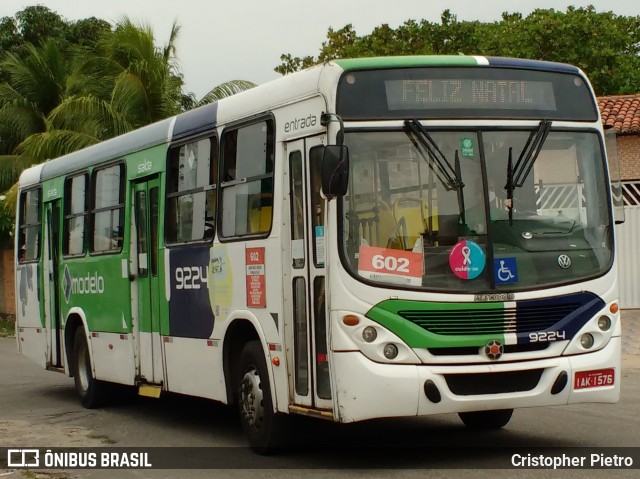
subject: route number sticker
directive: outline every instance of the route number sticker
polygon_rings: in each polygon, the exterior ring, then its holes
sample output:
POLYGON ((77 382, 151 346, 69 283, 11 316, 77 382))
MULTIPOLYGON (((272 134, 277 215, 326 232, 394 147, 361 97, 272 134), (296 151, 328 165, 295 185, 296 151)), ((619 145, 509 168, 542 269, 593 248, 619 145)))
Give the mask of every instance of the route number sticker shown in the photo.
POLYGON ((423 272, 422 261, 422 254, 409 251, 391 249, 365 246, 360 246, 358 270, 360 275, 366 278, 378 281, 389 282, 408 285, 421 285, 423 272))

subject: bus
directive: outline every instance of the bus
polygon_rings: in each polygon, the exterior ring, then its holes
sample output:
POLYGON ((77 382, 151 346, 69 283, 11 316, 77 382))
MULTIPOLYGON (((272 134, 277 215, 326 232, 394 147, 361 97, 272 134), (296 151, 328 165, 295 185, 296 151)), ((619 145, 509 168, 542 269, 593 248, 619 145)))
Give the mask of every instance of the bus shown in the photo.
POLYGON ((381 418, 456 413, 469 428, 496 429, 506 426, 515 408, 618 401, 620 392, 621 334, 614 235, 615 212, 605 136, 593 91, 584 73, 573 65, 482 56, 416 56, 333 60, 27 169, 19 179, 16 245, 17 344, 21 352, 45 368, 72 376, 83 407, 105 405, 122 389, 157 398, 163 391, 201 397, 237 406, 249 445, 260 453, 287 442, 285 420, 296 414, 345 423, 381 418))

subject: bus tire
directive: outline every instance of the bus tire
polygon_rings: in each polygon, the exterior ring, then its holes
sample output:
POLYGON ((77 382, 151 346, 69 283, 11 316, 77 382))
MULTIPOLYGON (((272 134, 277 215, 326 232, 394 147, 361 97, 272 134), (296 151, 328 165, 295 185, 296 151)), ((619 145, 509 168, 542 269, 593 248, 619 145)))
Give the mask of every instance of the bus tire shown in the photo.
POLYGON ((252 449, 258 454, 270 454, 275 452, 281 445, 282 424, 283 418, 274 412, 271 394, 268 372, 264 354, 260 341, 255 340, 247 343, 242 350, 238 369, 237 386, 240 417, 244 432, 252 449))
POLYGON ((76 390, 79 396, 82 406, 89 409, 97 408, 103 405, 107 399, 108 391, 108 384, 102 381, 96 380, 93 376, 88 346, 86 337, 83 327, 78 327, 75 333, 73 362, 74 370, 74 381, 76 390))
POLYGON ((459 416, 462 421, 468 428, 476 430, 495 430, 500 429, 507 425, 511 418, 513 413, 513 409, 505 409, 501 410, 478 411, 459 413, 459 416))

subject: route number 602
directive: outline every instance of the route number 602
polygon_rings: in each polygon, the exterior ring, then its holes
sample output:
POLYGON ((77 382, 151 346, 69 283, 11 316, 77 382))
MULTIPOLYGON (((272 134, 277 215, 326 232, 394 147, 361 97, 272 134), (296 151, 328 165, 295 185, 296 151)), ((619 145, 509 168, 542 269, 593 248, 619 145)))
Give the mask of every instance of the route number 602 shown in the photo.
POLYGON ((377 270, 381 270, 404 273, 409 273, 409 263, 410 265, 409 259, 405 258, 397 258, 393 256, 385 256, 378 254, 372 257, 372 267, 377 270))

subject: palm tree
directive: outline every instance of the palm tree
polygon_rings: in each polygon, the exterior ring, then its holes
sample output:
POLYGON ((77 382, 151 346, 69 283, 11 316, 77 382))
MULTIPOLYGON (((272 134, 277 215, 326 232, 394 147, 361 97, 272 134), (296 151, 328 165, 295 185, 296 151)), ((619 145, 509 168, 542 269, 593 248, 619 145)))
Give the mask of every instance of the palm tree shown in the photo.
POLYGON ((257 85, 252 82, 244 80, 233 80, 221 84, 215 87, 210 91, 200 100, 195 105, 196 107, 211 103, 236 94, 249 89, 253 88, 257 85))
POLYGON ((23 57, 12 53, 7 53, 0 65, 9 77, 9 82, 0 85, 0 117, 1 151, 6 154, 12 153, 16 146, 30 135, 45 129, 45 117, 63 100, 69 74, 64 53, 60 49, 56 41, 50 40, 37 47, 30 44, 25 45, 26 53, 23 57))
MULTIPOLYGON (((47 41, 39 47, 28 46, 29 55, 21 59, 9 53, 1 65, 10 75, 10 81, 0 87, 0 152, 14 153, 19 156, 0 158, 0 179, 9 174, 9 165, 18 166, 10 173, 15 182, 15 172, 26 166, 60 156, 176 114, 184 110, 183 79, 177 67, 175 43, 181 28, 174 22, 166 47, 160 48, 155 47, 153 31, 149 26, 136 26, 125 16, 116 25, 113 31, 107 32, 92 47, 76 46, 63 53, 55 47, 55 42, 47 41)), ((211 102, 255 86, 252 82, 236 80, 216 87, 194 106, 211 102)), ((15 187, 4 203, 15 206, 15 187)))
POLYGON ((15 151, 29 164, 41 162, 49 158, 54 158, 170 116, 180 111, 182 79, 174 73, 174 44, 180 28, 174 23, 168 46, 163 49, 155 48, 153 33, 150 27, 137 27, 125 17, 116 26, 113 32, 108 32, 91 48, 77 47, 69 52, 70 73, 67 78, 66 88, 55 106, 39 117, 40 123, 15 147, 15 151))

